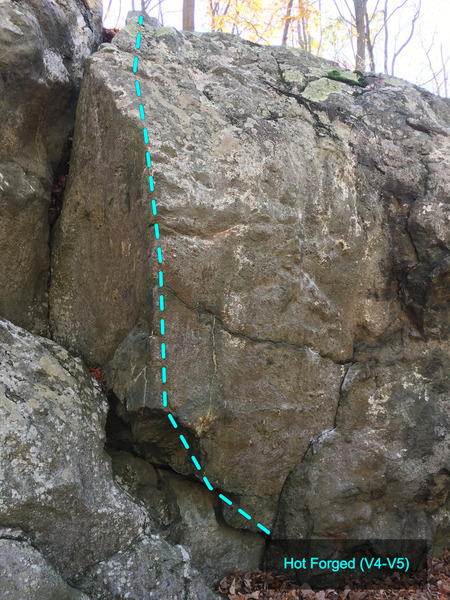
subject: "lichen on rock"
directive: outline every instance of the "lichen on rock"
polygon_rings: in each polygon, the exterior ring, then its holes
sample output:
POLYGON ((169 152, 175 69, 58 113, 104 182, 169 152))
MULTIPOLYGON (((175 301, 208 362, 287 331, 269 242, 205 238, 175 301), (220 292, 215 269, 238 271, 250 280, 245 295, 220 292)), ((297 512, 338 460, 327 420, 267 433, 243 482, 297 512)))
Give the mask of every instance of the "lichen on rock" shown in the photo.
MULTIPOLYGON (((386 81, 383 85, 354 86, 362 77, 356 73, 335 78, 336 64, 285 48, 261 47, 227 35, 166 33, 144 22, 140 82, 145 111, 153 116, 148 126, 163 256, 167 366, 169 407, 162 406, 158 273, 152 229, 154 223, 145 176, 145 157, 133 86, 134 18, 114 39, 115 52, 102 49, 90 59, 81 96, 72 182, 55 241, 55 265, 52 281, 52 324, 57 340, 106 368, 111 390, 125 408, 133 442, 141 454, 192 478, 197 473, 166 416, 169 409, 196 450, 213 486, 228 491, 234 502, 270 526, 280 522, 279 494, 289 497, 289 474, 311 462, 313 474, 329 448, 334 461, 345 455, 346 423, 341 419, 346 403, 342 387, 357 363, 364 371, 368 358, 358 349, 369 346, 381 362, 381 396, 354 390, 355 413, 363 415, 351 435, 358 439, 383 413, 390 424, 377 432, 382 478, 397 452, 390 428, 395 428, 393 396, 410 409, 406 421, 397 425, 403 437, 425 397, 419 388, 393 388, 385 351, 401 333, 397 379, 412 380, 421 351, 445 343, 444 273, 449 242, 442 226, 447 215, 446 136, 415 130, 407 120, 420 117, 445 131, 449 121, 448 103, 416 88, 386 81), (311 442, 333 428, 335 432, 313 456, 308 451, 311 442), (110 172, 103 170, 102 148, 110 148, 110 172), (104 98, 94 111, 94 97, 104 98), (95 145, 87 152, 87 136, 95 145)), ((322 506, 341 506, 342 515, 317 514, 313 523, 344 522, 349 535, 360 530, 360 520, 342 517, 349 506, 344 487, 329 486, 330 498, 322 506)), ((369 536, 392 518, 399 526, 402 519, 394 505, 394 487, 387 483, 386 500, 378 505, 382 515, 376 518, 369 502, 363 529, 369 536)), ((438 443, 433 467, 414 462, 416 489, 407 502, 411 503, 431 471, 437 478, 446 460, 438 443)), ((256 529, 232 508, 222 505, 223 517, 232 526, 256 529)), ((300 496, 308 511, 317 511, 318 481, 300 496)), ((353 453, 355 483, 367 470, 362 447, 353 453)), ((438 417, 433 428, 418 432, 421 448, 437 426, 438 417)), ((408 504, 421 520, 425 507, 408 504)), ((435 408, 444 420, 443 406, 436 399, 435 408)), ((426 535, 434 536, 432 523, 426 535)))
MULTIPOLYGON (((20 206, 18 256, 34 278, 26 279, 23 269, 7 276, 0 313, 16 322, 0 321, 0 400, 3 467, 7 484, 0 506, 1 524, 22 533, 1 543, 38 565, 37 587, 48 572, 51 584, 75 597, 94 600, 156 597, 202 600, 210 598, 212 581, 224 570, 262 568, 266 542, 258 521, 280 539, 425 537, 438 554, 449 539, 448 480, 449 193, 450 103, 398 79, 343 71, 335 63, 285 47, 263 47, 221 33, 182 33, 131 13, 126 27, 87 60, 77 108, 73 151, 62 213, 53 228, 49 282, 42 184, 49 163, 33 163, 33 177, 22 160, 6 158, 0 171, 0 189, 9 220, 20 206), (137 33, 142 31, 138 75, 149 144, 145 146, 133 67, 137 33), (83 363, 102 376, 109 403, 83 363), (155 193, 150 194, 146 150, 150 152, 155 193), (20 329, 17 324, 51 334, 54 342, 20 329), (165 385, 161 382, 161 367, 168 369, 165 385), (38 288, 39 303, 30 299, 38 288)), ((55 46, 47 45, 39 56, 47 87, 64 89, 79 76, 57 60, 55 46)), ((19 152, 19 129, 10 121, 0 147, 19 152)), ((7 31, 16 35, 23 15, 7 31)))

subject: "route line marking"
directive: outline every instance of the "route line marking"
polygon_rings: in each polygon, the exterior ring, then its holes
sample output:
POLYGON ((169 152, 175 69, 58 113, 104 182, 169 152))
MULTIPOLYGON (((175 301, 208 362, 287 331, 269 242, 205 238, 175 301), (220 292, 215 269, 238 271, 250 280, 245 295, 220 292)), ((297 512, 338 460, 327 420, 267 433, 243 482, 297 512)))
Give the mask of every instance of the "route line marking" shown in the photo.
MULTIPOLYGON (((136 96, 141 99, 142 94, 139 80, 135 80, 136 96)), ((161 367, 161 380, 164 385, 167 381, 167 374, 166 367, 161 367)), ((172 414, 168 413, 168 418, 174 429, 178 429, 178 424, 172 414)), ((187 451, 190 447, 184 435, 180 434, 178 437, 187 451)), ((202 468, 196 457, 192 454, 191 459, 197 470, 201 472, 202 468)), ((161 336, 164 336, 166 330, 165 319, 161 317, 160 322, 161 336)), ((166 344, 161 342, 160 350, 162 360, 166 359, 166 344)), ((144 107, 141 102, 139 105, 139 111, 142 122, 146 120, 144 107)), ((139 50, 141 44, 142 34, 137 32, 135 49, 139 50)), ((161 292, 159 307, 162 315, 165 307, 164 300, 164 294, 161 292)), ((156 200, 152 198, 151 203, 153 216, 157 216, 157 207, 156 200)), ((251 515, 238 507, 238 513, 248 520, 252 519, 251 515)), ((163 289, 163 283, 164 279, 162 270, 160 269, 158 279, 159 288, 163 289)), ((163 264, 162 251, 158 245, 157 250, 157 259, 159 264, 163 264)), ((148 169, 152 168, 150 152, 146 150, 146 162, 148 169)), ((133 62, 133 73, 137 74, 139 58, 135 56, 133 62)), ((148 130, 144 126, 143 132, 145 146, 149 144, 148 130)), ((213 491, 214 488, 205 475, 203 480, 208 490, 213 491)), ((159 225, 155 222, 154 227, 156 241, 160 239, 159 225)), ((257 527, 269 536, 271 531, 265 527, 260 523, 257 523, 257 527)), ((219 498, 228 505, 233 505, 232 501, 220 493, 219 498)), ((167 396, 167 390, 162 392, 163 406, 168 407, 167 396)), ((149 188, 152 193, 154 190, 154 185, 153 176, 149 174, 149 188)), ((143 15, 141 14, 138 22, 141 27, 143 23, 143 15)))

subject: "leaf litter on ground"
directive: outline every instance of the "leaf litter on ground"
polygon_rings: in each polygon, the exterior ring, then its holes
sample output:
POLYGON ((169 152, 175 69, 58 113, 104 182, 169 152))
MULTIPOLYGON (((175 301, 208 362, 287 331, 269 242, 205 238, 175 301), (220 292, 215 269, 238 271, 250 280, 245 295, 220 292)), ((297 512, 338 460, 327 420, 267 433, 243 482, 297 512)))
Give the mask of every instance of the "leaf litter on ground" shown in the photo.
POLYGON ((421 574, 413 575, 394 573, 383 582, 383 586, 378 584, 380 589, 376 589, 376 583, 363 579, 351 581, 341 590, 328 589, 319 591, 315 591, 307 584, 298 585, 284 576, 258 571, 243 573, 235 569, 233 574, 222 578, 216 589, 221 594, 225 596, 224 600, 450 600, 450 549, 447 549, 441 558, 428 558, 428 571, 425 581, 421 574))

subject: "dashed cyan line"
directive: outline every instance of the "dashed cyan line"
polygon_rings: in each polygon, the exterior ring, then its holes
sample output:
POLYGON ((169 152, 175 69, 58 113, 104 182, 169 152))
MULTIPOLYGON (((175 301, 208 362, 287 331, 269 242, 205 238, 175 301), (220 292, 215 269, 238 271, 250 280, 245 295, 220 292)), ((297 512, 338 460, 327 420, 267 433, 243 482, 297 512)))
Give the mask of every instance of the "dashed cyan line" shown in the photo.
MULTIPOLYGON (((161 266, 158 276, 158 284, 161 291, 159 298, 160 322, 160 331, 162 340, 166 334, 166 325, 164 317, 165 303, 163 290, 164 284, 164 277, 162 268, 161 266)), ((163 384, 167 384, 167 371, 165 366, 161 366, 161 379, 163 384)), ((197 471, 202 471, 202 467, 195 455, 191 455, 191 459, 197 471)), ((158 264, 162 266, 163 260, 161 247, 157 246, 156 251, 158 264)), ((136 94, 139 101, 142 96, 140 82, 136 79, 135 84, 136 94)), ((162 360, 166 360, 166 344, 161 341, 160 351, 162 360)), ((168 413, 168 418, 174 429, 179 428, 176 420, 172 414, 168 413)), ((181 442, 186 450, 190 449, 189 444, 184 435, 180 434, 179 437, 181 442)), ((144 124, 145 121, 145 110, 141 101, 139 107, 140 118, 144 124)), ((154 227, 155 237, 158 243, 160 239, 160 231, 158 223, 155 222, 154 227)), ((234 503, 220 492, 219 497, 225 504, 230 506, 234 503)), ((250 521, 253 517, 240 508, 238 508, 238 513, 246 519, 250 521)), ((157 214, 157 207, 156 200, 152 198, 151 203, 152 213, 156 218, 157 214)), ((136 55, 133 61, 133 73, 137 75, 139 59, 136 55)), ((135 48, 139 50, 141 44, 142 34, 137 32, 135 48)), ((144 142, 147 147, 149 143, 148 130, 143 126, 143 132, 144 142)), ((213 492, 214 488, 205 475, 202 480, 209 490, 213 492)), ((146 162, 148 170, 152 168, 152 164, 149 151, 146 151, 146 162)), ((167 391, 163 390, 162 395, 163 406, 168 408, 167 391)), ((148 179, 150 191, 154 192, 154 183, 153 176, 150 174, 148 179)), ((268 535, 270 535, 270 531, 260 523, 256 523, 258 528, 268 535)), ((140 27, 143 23, 143 15, 139 15, 139 22, 140 27)))

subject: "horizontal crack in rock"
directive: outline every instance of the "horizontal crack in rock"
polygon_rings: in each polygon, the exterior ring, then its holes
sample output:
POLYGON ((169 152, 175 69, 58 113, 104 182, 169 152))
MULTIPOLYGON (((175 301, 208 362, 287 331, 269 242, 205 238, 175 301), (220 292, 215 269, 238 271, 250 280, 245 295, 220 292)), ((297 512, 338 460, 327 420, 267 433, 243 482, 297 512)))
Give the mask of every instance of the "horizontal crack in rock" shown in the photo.
POLYGON ((196 313, 198 315, 209 316, 215 320, 217 325, 224 331, 230 335, 256 344, 263 343, 289 347, 297 350, 310 352, 318 356, 323 359, 328 359, 338 365, 345 365, 349 364, 349 359, 344 359, 341 361, 335 360, 332 356, 314 350, 309 346, 305 344, 300 345, 284 340, 274 340, 270 338, 258 338, 239 332, 234 331, 224 324, 220 317, 217 314, 210 310, 202 310, 199 303, 195 309, 178 296, 176 292, 169 286, 165 285, 166 289, 168 289, 175 299, 179 302, 186 308, 191 311, 196 313))

